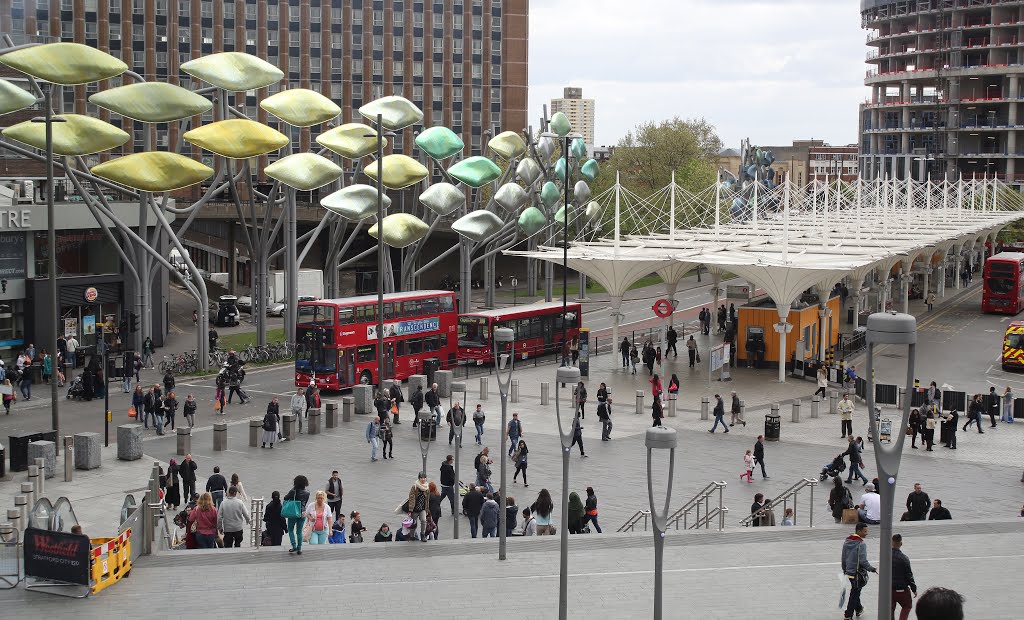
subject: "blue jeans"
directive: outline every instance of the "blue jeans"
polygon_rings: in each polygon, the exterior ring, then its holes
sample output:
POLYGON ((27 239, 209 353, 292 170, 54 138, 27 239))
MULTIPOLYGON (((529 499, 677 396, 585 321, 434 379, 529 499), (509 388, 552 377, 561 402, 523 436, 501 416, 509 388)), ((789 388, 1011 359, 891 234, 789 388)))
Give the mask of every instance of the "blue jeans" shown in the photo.
POLYGON ((441 426, 443 417, 443 413, 442 409, 439 404, 438 406, 433 407, 431 411, 434 415, 436 419, 436 424, 439 428, 441 426))
POLYGON ((216 534, 203 534, 197 532, 195 536, 197 547, 201 549, 209 549, 216 548, 216 534))
POLYGON ((327 544, 327 540, 329 532, 329 530, 319 530, 321 531, 313 530, 311 533, 311 539, 309 544, 316 545, 327 544))
POLYGON ((301 550, 303 539, 303 529, 305 518, 304 516, 296 518, 287 518, 287 530, 292 549, 301 550))
POLYGON ((471 538, 476 538, 477 536, 479 524, 479 515, 475 516, 468 516, 470 526, 471 538))
MULTIPOLYGON (((27 399, 31 399, 31 388, 32 384, 31 380, 20 381, 20 390, 23 396, 27 399)), ((979 422, 979 429, 980 427, 980 420, 979 422)))
POLYGON ((476 436, 475 440, 477 444, 481 444, 484 431, 483 424, 481 423, 475 423, 476 431, 476 436))
POLYGON ((519 439, 521 438, 517 435, 513 435, 509 437, 510 445, 508 450, 508 454, 511 455, 518 446, 519 439))
POLYGON ((865 483, 869 482, 866 477, 860 469, 859 463, 851 464, 850 470, 847 482, 851 482, 853 478, 857 478, 861 480, 865 483))
POLYGON ((370 440, 371 448, 371 460, 377 460, 377 453, 379 446, 379 437, 374 437, 370 440))
POLYGON ((162 435, 164 434, 163 428, 164 424, 164 416, 157 414, 154 417, 156 425, 157 434, 162 435))
POLYGON ((602 533, 602 530, 598 522, 598 519, 596 515, 585 515, 581 525, 585 526, 588 522, 592 522, 597 533, 602 533))
POLYGON ((75 369, 77 360, 77 356, 76 352, 71 352, 69 351, 66 356, 67 360, 67 365, 73 370, 75 369))
POLYGON ((482 538, 492 537, 497 537, 497 526, 492 527, 484 527, 483 530, 482 538))
POLYGON ((873 520, 868 517, 865 509, 858 509, 858 517, 860 521, 869 524, 878 524, 881 522, 877 520, 873 520))
POLYGON ((713 433, 717 428, 720 423, 726 432, 729 432, 728 425, 724 421, 723 415, 715 415, 715 422, 712 429, 713 433))

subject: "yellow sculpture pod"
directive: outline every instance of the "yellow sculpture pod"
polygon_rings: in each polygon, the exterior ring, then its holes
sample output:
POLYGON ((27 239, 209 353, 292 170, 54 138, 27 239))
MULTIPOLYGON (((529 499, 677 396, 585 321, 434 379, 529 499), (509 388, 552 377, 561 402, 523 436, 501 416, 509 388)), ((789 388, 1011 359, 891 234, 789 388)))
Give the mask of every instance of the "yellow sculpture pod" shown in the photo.
MULTIPOLYGON (((347 123, 319 135, 316 139, 317 143, 348 159, 356 160, 374 152, 377 146, 376 131, 367 125, 360 123, 347 123)), ((382 149, 388 145, 385 138, 382 142, 382 149)))
POLYGON ((487 145, 493 152, 502 157, 509 160, 523 155, 526 151, 527 146, 524 140, 518 133, 511 131, 507 131, 499 134, 490 140, 487 145))
POLYGON ((283 158, 268 165, 265 169, 266 175, 288 186, 301 191, 310 191, 328 184, 339 178, 343 172, 341 168, 326 158, 312 153, 297 153, 283 158))
POLYGON ((386 129, 398 131, 423 120, 423 112, 410 101, 400 96, 388 96, 369 102, 358 109, 361 116, 375 123, 379 113, 382 117, 381 123, 386 129))
POLYGON ((403 189, 416 183, 427 177, 429 172, 422 164, 408 156, 399 154, 386 155, 382 160, 373 162, 364 168, 364 174, 377 181, 378 175, 378 165, 382 163, 383 171, 382 184, 387 188, 395 190, 403 189))
MULTIPOLYGON (((395 213, 385 217, 383 221, 383 241, 385 245, 395 248, 403 248, 422 239, 427 234, 429 227, 422 220, 408 213, 395 213)), ((374 224, 368 231, 371 237, 378 238, 379 224, 374 224)))
POLYGON ((213 108, 212 101, 196 93, 176 85, 162 82, 140 82, 111 89, 91 95, 89 99, 90 103, 130 119, 151 123, 170 122, 202 114, 213 108))
POLYGON ((191 158, 168 152, 143 152, 129 155, 99 164, 92 168, 91 172, 101 178, 136 190, 152 192, 164 192, 171 191, 199 183, 211 177, 214 173, 213 169, 191 158))
MULTIPOLYGON (((62 156, 81 156, 108 150, 122 145, 130 139, 129 134, 106 122, 87 116, 75 114, 67 114, 61 116, 65 121, 52 123, 52 130, 53 153, 62 156)), ((7 128, 2 131, 4 137, 24 143, 40 150, 46 150, 45 131, 45 123, 26 121, 7 128)))
POLYGON ((36 98, 29 92, 6 80, 0 79, 0 115, 6 114, 20 110, 30 106, 36 102, 36 98))
POLYGON ((312 90, 299 88, 282 91, 265 99, 260 102, 259 106, 292 126, 306 127, 320 124, 332 120, 341 113, 340 107, 323 95, 312 90))
POLYGON ((90 46, 67 42, 56 42, 24 48, 0 56, 0 63, 38 79, 60 85, 76 85, 99 81, 115 77, 126 71, 129 67, 117 58, 90 46))
POLYGON ((241 52, 222 52, 191 60, 181 65, 180 69, 191 76, 228 91, 246 91, 265 87, 280 81, 284 76, 283 72, 277 67, 255 56, 241 52))
POLYGON ((246 159, 276 151, 288 144, 289 140, 285 135, 267 126, 248 119, 229 119, 208 124, 186 132, 182 137, 192 144, 222 156, 233 159, 246 159))

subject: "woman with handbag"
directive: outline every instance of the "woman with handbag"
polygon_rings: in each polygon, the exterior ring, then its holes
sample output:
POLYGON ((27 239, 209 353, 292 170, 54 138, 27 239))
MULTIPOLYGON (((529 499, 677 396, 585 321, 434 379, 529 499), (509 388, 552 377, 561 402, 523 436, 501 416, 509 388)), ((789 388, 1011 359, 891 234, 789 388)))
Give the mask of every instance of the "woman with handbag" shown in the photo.
MULTIPOLYGON (((429 486, 425 472, 420 472, 417 479, 410 489, 407 501, 407 508, 411 517, 419 523, 419 540, 425 541, 427 528, 425 511, 429 508, 429 486)), ((413 526, 413 534, 417 529, 413 526)))
POLYGON ((932 451, 936 422, 934 412, 934 408, 931 408, 928 412, 925 422, 925 429, 924 438, 927 443, 926 451, 932 451))
POLYGON ((293 488, 285 496, 280 515, 287 520, 286 525, 291 545, 288 553, 296 553, 300 556, 303 539, 303 529, 305 518, 306 506, 309 502, 308 479, 301 475, 294 477, 293 488))
POLYGON ((269 545, 274 546, 280 546, 287 526, 285 519, 281 516, 282 508, 281 497, 279 491, 273 491, 271 501, 265 508, 263 519, 269 539, 269 545))
POLYGON ((361 522, 361 515, 358 511, 354 511, 349 514, 350 522, 349 526, 350 536, 349 541, 352 543, 363 543, 363 533, 366 529, 361 522))
POLYGON ((908 422, 907 434, 910 434, 912 438, 912 449, 917 449, 916 442, 919 431, 922 436, 922 443, 925 443, 924 438, 924 432, 921 426, 921 415, 919 410, 915 408, 911 410, 908 422))
POLYGON ((556 532, 556 528, 552 521, 552 515, 554 508, 553 502, 550 493, 547 489, 542 489, 539 494, 537 499, 530 509, 535 518, 536 530, 537 535, 554 535, 556 532))
POLYGON ((4 389, 2 398, 6 416, 9 415, 11 406, 16 400, 16 394, 10 380, 8 379, 4 379, 2 384, 4 389))
POLYGON ((261 448, 266 448, 269 442, 271 450, 278 438, 279 420, 279 412, 275 398, 268 406, 262 425, 263 433, 261 448))
POLYGON ((520 440, 517 447, 512 456, 513 461, 515 464, 515 471, 513 481, 515 483, 520 473, 522 473, 524 480, 524 486, 528 488, 527 478, 528 458, 529 451, 527 445, 524 440, 520 440))
POLYGON ((836 523, 840 523, 842 519, 844 510, 852 507, 853 501, 849 489, 843 485, 841 478, 838 476, 833 477, 834 486, 830 493, 828 501, 828 505, 836 523))
POLYGON ((431 481, 429 484, 428 517, 427 524, 427 532, 428 538, 438 539, 439 523, 441 516, 441 503, 442 497, 438 488, 435 482, 431 481))
POLYGON ((170 459, 166 477, 166 488, 164 500, 169 510, 176 511, 177 507, 181 504, 181 489, 179 477, 180 469, 175 459, 170 459))
POLYGON ((384 459, 393 458, 393 428, 389 417, 383 416, 381 419, 378 433, 382 444, 381 452, 384 459))
POLYGON ((217 510, 213 502, 212 495, 208 492, 204 492, 200 497, 197 505, 189 515, 188 524, 188 532, 194 534, 197 548, 204 549, 217 548, 217 510))
POLYGON ((172 431, 175 430, 175 414, 178 406, 178 402, 173 391, 169 391, 166 396, 163 402, 163 406, 165 414, 165 418, 164 427, 170 426, 172 431))
POLYGON ((327 544, 327 540, 334 520, 333 514, 326 502, 326 492, 319 489, 316 493, 314 502, 309 503, 305 512, 311 530, 310 541, 311 545, 327 544))
POLYGON ((183 414, 188 424, 189 428, 193 428, 195 423, 195 414, 197 409, 197 405, 193 394, 189 393, 183 405, 183 414))

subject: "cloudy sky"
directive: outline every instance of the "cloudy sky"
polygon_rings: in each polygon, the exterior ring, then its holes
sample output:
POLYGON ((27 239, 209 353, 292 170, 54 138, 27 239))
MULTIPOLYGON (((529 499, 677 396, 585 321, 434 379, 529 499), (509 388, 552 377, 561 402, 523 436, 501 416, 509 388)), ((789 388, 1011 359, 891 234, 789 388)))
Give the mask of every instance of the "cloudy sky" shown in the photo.
POLYGON ((674 117, 704 117, 716 126, 725 146, 737 147, 743 137, 764 145, 787 145, 794 139, 819 138, 835 145, 857 142, 857 105, 867 96, 864 80, 865 31, 860 29, 859 0, 565 0, 532 0, 530 10, 530 119, 539 118, 542 105, 561 95, 563 86, 582 86, 585 97, 596 99, 595 140, 598 145, 613 144, 638 123, 674 117))

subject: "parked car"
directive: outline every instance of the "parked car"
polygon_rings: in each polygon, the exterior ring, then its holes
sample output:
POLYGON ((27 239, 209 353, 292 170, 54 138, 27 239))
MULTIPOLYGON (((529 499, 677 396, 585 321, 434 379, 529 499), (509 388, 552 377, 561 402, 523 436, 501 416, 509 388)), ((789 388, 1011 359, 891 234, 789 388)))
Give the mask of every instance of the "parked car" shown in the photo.
MULTIPOLYGON (((266 314, 269 316, 283 316, 285 304, 278 302, 274 302, 268 298, 266 305, 266 314)), ((251 296, 247 295, 238 298, 236 305, 240 311, 250 314, 252 313, 252 300, 251 296)))

